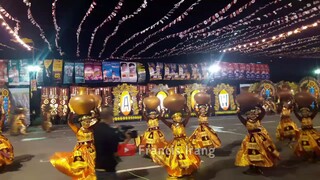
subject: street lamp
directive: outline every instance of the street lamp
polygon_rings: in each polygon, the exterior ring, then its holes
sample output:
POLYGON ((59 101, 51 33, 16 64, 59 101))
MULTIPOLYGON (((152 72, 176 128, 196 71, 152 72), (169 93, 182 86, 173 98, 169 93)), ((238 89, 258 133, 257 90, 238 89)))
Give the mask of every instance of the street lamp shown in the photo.
POLYGON ((320 74, 320 68, 319 68, 315 70, 314 73, 318 75, 320 74))

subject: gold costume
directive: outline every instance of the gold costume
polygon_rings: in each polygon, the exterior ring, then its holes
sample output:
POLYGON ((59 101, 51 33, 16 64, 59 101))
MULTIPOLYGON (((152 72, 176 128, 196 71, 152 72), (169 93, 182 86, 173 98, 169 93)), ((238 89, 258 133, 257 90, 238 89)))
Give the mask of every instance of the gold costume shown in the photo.
POLYGON ((199 124, 199 128, 198 126, 190 137, 190 141, 195 148, 211 148, 209 147, 217 148, 221 147, 221 142, 218 136, 214 130, 209 126, 208 121, 208 117, 204 116, 199 116, 198 118, 199 124))
POLYGON ((279 152, 277 151, 275 146, 270 137, 261 126, 259 121, 253 122, 248 120, 245 125, 249 133, 246 136, 241 145, 241 147, 237 154, 235 164, 237 166, 250 166, 267 167, 271 167, 275 165, 277 159, 279 159, 279 152))
POLYGON ((9 165, 12 164, 14 157, 13 147, 9 140, 4 136, 2 135, 1 130, 1 125, 0 127, 0 167, 5 165, 9 165))
POLYGON ((147 131, 145 131, 143 135, 140 136, 141 142, 139 145, 143 151, 144 150, 146 152, 150 152, 150 150, 156 150, 159 148, 163 148, 166 144, 167 143, 164 136, 163 132, 160 130, 159 125, 158 119, 157 118, 155 119, 150 119, 147 121, 148 127, 147 131))
POLYGON ((51 164, 61 172, 69 176, 73 179, 82 180, 96 180, 95 173, 95 148, 93 142, 93 134, 91 130, 81 127, 76 134, 77 139, 77 143, 74 148, 73 152, 60 152, 56 153, 52 156, 50 160, 51 164))
POLYGON ((153 161, 165 167, 169 175, 173 177, 181 177, 186 175, 190 175, 200 167, 200 160, 199 156, 194 153, 194 149, 192 145, 186 136, 185 129, 184 125, 182 123, 174 122, 171 127, 174 137, 172 141, 166 145, 163 152, 152 152, 152 157, 153 161))
POLYGON ((25 121, 26 117, 25 114, 18 114, 14 116, 14 120, 11 128, 11 134, 14 135, 22 134, 26 134, 26 126, 25 121))
POLYGON ((301 123, 302 123, 301 130, 299 138, 295 147, 295 154, 298 156, 305 156, 315 153, 315 155, 319 157, 320 155, 320 134, 317 130, 313 128, 312 118, 308 117, 310 118, 302 118, 301 123))
POLYGON ((290 109, 283 108, 281 114, 281 119, 277 127, 276 134, 276 136, 278 140, 282 140, 287 139, 294 140, 298 139, 299 135, 299 130, 296 124, 296 123, 293 122, 290 116, 291 113, 290 109))

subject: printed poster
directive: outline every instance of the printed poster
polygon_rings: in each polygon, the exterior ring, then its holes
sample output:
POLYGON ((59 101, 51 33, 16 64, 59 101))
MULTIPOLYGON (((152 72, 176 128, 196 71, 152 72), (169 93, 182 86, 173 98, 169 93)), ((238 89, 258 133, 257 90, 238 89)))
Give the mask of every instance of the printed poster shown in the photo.
POLYGON ((36 75, 37 84, 41 86, 42 84, 43 86, 43 79, 44 65, 42 60, 39 60, 38 62, 39 64, 38 65, 40 68, 36 75))
POLYGON ((245 79, 246 77, 246 64, 242 63, 238 63, 239 65, 239 79, 245 79))
POLYGON ((98 81, 102 81, 102 70, 101 66, 102 66, 101 62, 94 62, 93 65, 93 80, 98 81))
POLYGON ((221 66, 220 74, 222 79, 227 79, 228 77, 228 63, 226 62, 220 62, 220 68, 221 66))
POLYGON ((191 80, 201 80, 201 76, 202 78, 200 71, 200 69, 201 65, 197 64, 190 64, 191 70, 191 80))
POLYGON ((177 69, 177 64, 167 63, 169 64, 164 64, 164 80, 175 80, 179 79, 179 77, 177 69))
POLYGON ((44 71, 45 70, 43 78, 44 82, 44 84, 51 84, 52 82, 52 76, 53 78, 52 74, 53 74, 52 72, 53 60, 49 59, 45 60, 44 61, 44 69, 45 67, 44 71))
POLYGON ((134 62, 122 62, 120 63, 121 69, 121 82, 137 82, 137 70, 136 63, 134 62))
POLYGON ((0 84, 1 86, 5 85, 8 81, 7 68, 7 61, 3 60, 0 60, 0 84))
POLYGON ((30 83, 30 76, 28 70, 28 60, 24 59, 25 60, 20 60, 19 66, 20 64, 20 69, 18 70, 20 70, 19 74, 20 78, 19 81, 19 85, 29 85, 30 83))
POLYGON ((256 70, 255 66, 256 68, 255 64, 251 63, 250 66, 251 75, 250 78, 252 80, 256 78, 256 70))
POLYGON ((209 69, 208 71, 209 67, 207 63, 202 63, 200 64, 201 68, 201 74, 200 75, 202 80, 206 80, 209 79, 209 69))
POLYGON ((251 79, 251 68, 250 64, 245 64, 245 79, 247 80, 251 79))
POLYGON ((233 63, 228 63, 227 68, 227 75, 228 79, 234 79, 235 78, 234 69, 233 63))
POLYGON ((270 79, 270 72, 269 65, 268 64, 264 64, 264 68, 266 73, 266 75, 265 79, 270 79))
POLYGON ((85 83, 84 72, 84 63, 75 63, 75 83, 85 83))
POLYGON ((256 80, 260 80, 261 78, 261 64, 255 64, 255 78, 256 80))
POLYGON ((94 80, 94 66, 93 62, 85 62, 84 65, 84 75, 85 81, 90 81, 94 80))
POLYGON ((179 79, 182 80, 190 80, 191 76, 189 69, 188 64, 180 64, 178 65, 178 69, 179 79))
POLYGON ((160 80, 164 79, 162 78, 163 64, 163 63, 156 62, 158 63, 148 63, 148 67, 150 76, 150 79, 151 81, 156 80, 160 80))
POLYGON ((120 63, 118 62, 102 62, 103 76, 103 81, 106 82, 120 82, 120 63))
POLYGON ((74 63, 69 62, 65 62, 64 66, 64 70, 63 83, 66 84, 72 84, 73 82, 73 77, 74 67, 74 63))
POLYGON ((232 63, 234 71, 234 78, 238 80, 239 78, 240 80, 240 64, 238 63, 232 63))
POLYGON ((55 59, 54 58, 53 65, 53 73, 54 81, 56 82, 60 82, 58 83, 62 82, 62 76, 63 64, 63 60, 55 59))
POLYGON ((146 70, 144 64, 140 63, 137 63, 137 67, 138 79, 138 83, 142 83, 146 82, 146 70))
POLYGON ((19 65, 19 61, 17 60, 9 60, 9 66, 8 64, 9 72, 8 70, 9 78, 9 85, 12 86, 18 86, 19 84, 19 70, 20 66, 19 65))

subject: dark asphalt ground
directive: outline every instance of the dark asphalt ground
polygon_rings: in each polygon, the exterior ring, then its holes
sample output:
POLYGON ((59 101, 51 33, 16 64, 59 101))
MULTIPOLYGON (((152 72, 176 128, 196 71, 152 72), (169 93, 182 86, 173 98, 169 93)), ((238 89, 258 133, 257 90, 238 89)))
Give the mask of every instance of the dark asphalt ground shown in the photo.
MULTIPOLYGON (((202 161, 201 168, 194 175, 194 179, 204 180, 208 179, 227 180, 316 180, 320 180, 320 162, 314 163, 298 159, 293 155, 292 150, 284 144, 276 142, 278 149, 281 153, 281 162, 277 167, 269 169, 264 169, 264 175, 256 175, 252 176, 243 174, 244 168, 234 166, 234 162, 235 156, 246 133, 246 129, 235 116, 219 116, 210 118, 210 123, 217 132, 222 142, 223 146, 221 149, 217 149, 215 153, 216 157, 212 159, 204 156, 201 157, 202 161)), ((67 126, 57 126, 55 131, 48 133, 43 132, 40 127, 33 127, 29 128, 30 133, 25 136, 12 137, 6 134, 13 144, 15 153, 15 162, 1 171, 0 180, 68 180, 70 178, 59 172, 50 164, 49 159, 55 152, 72 151, 76 141, 75 136, 67 126)), ((123 162, 118 165, 119 176, 123 179, 137 180, 140 179, 161 180, 166 179, 167 175, 165 169, 156 165, 149 159, 144 158, 138 154, 136 156, 128 157, 122 157, 123 162)), ((275 142, 275 131, 279 118, 276 114, 265 118, 262 123, 269 132, 275 142)), ((134 125, 141 134, 147 127, 145 122, 129 122, 126 124, 134 125)), ((192 118, 187 127, 187 134, 190 135, 197 126, 197 122, 196 118, 192 118)), ((171 130, 162 124, 160 125, 168 140, 172 139, 171 130)), ((314 119, 314 126, 320 131, 320 114, 314 119)), ((301 125, 295 119, 299 126, 301 125)))

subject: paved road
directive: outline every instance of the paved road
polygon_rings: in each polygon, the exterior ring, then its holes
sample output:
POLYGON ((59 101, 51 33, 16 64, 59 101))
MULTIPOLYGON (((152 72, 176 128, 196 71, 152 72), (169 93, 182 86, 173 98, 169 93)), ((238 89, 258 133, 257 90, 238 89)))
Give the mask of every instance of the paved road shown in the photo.
MULTIPOLYGON (((194 175, 195 179, 203 180, 208 179, 227 180, 231 179, 244 180, 298 180, 302 179, 307 180, 318 180, 320 176, 320 162, 316 163, 312 163, 301 160, 294 157, 290 148, 282 144, 277 142, 277 146, 281 152, 281 162, 278 167, 264 170, 264 175, 256 176, 249 176, 242 173, 246 168, 234 167, 234 159, 242 140, 247 131, 235 116, 219 116, 210 118, 210 123, 217 132, 224 146, 215 152, 216 157, 212 159, 203 156, 201 167, 198 172, 194 175)), ((5 168, 0 175, 0 180, 67 180, 71 179, 62 174, 52 167, 49 161, 50 156, 55 152, 67 152, 72 150, 76 140, 74 135, 67 126, 59 126, 56 131, 49 133, 44 133, 40 127, 33 127, 28 135, 15 137, 7 136, 13 144, 15 153, 15 160, 14 164, 5 168)), ((136 156, 122 158, 123 162, 117 168, 122 179, 138 180, 139 179, 162 180, 167 178, 166 171, 162 168, 153 163, 150 159, 146 159, 137 154, 136 156)), ((275 129, 280 116, 268 116, 264 119, 263 124, 275 140, 275 129)), ((190 135, 197 125, 197 121, 194 117, 187 126, 187 134, 190 135)), ((134 125, 139 132, 143 132, 146 127, 145 122, 130 122, 129 124, 134 125)), ((161 124, 161 127, 165 134, 167 139, 171 139, 172 137, 170 129, 161 124)), ((320 131, 320 117, 319 114, 315 121, 315 127, 320 131)))

